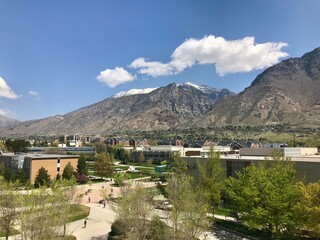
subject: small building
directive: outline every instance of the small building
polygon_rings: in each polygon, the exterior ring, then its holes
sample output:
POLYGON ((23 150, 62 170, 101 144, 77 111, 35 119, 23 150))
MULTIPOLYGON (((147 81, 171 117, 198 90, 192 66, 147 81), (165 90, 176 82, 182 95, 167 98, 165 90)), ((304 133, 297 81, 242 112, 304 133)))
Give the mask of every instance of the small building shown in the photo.
POLYGON ((76 169, 78 161, 79 156, 77 155, 65 155, 45 154, 36 154, 32 155, 26 155, 24 160, 23 169, 25 173, 27 178, 30 179, 31 183, 34 183, 35 178, 40 168, 43 167, 47 170, 51 178, 52 179, 56 179, 56 178, 58 174, 61 176, 67 164, 70 162, 74 169, 76 169))
POLYGON ((69 161, 75 170, 78 162, 79 155, 69 155, 47 154, 22 154, 6 153, 1 155, 0 156, 0 164, 4 164, 5 167, 9 169, 14 173, 19 169, 23 169, 26 177, 33 183, 37 174, 39 169, 43 167, 47 170, 51 178, 52 179, 56 179, 57 175, 62 175, 64 169, 69 161))

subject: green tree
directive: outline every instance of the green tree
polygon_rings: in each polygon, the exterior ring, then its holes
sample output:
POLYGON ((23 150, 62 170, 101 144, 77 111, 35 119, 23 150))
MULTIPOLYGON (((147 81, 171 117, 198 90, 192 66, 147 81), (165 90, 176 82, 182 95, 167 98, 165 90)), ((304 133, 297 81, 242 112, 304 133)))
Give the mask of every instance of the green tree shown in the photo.
POLYGON ((128 187, 122 188, 122 197, 118 200, 115 210, 117 214, 117 218, 123 225, 123 231, 124 235, 122 239, 130 239, 134 240, 139 239, 143 240, 150 239, 151 224, 149 222, 153 215, 153 207, 151 204, 152 198, 149 190, 145 189, 140 186, 135 187, 137 188, 131 189, 128 187))
POLYGON ((125 180, 129 179, 129 177, 127 173, 121 172, 114 175, 114 181, 115 185, 119 186, 123 186, 125 181, 125 180))
POLYGON ((4 171, 3 177, 4 175, 4 180, 9 181, 7 182, 13 181, 14 174, 12 173, 14 172, 10 171, 12 170, 6 167, 4 171))
POLYGON ((67 235, 66 234, 66 227, 69 220, 74 214, 76 214, 77 209, 73 207, 75 205, 80 203, 81 201, 81 197, 77 188, 74 177, 70 180, 68 180, 64 179, 59 181, 57 181, 52 185, 51 189, 53 194, 55 198, 55 200, 54 205, 59 206, 61 213, 62 211, 60 222, 60 224, 64 226, 63 231, 63 236, 67 235))
POLYGON ((121 147, 116 149, 115 159, 119 160, 123 163, 125 163, 129 161, 130 157, 130 156, 129 152, 124 149, 124 148, 121 147))
POLYGON ((169 202, 173 205, 173 207, 169 214, 169 217, 173 225, 174 233, 171 239, 184 239, 191 240, 199 237, 203 231, 207 229, 209 226, 207 215, 208 209, 208 205, 204 199, 196 194, 194 187, 193 178, 184 174, 171 174, 167 180, 168 182, 166 192, 167 190, 168 198, 169 202))
POLYGON ((301 229, 306 229, 311 231, 312 237, 316 238, 320 238, 320 217, 319 219, 320 213, 320 182, 310 183, 306 185, 300 181, 297 185, 298 195, 298 202, 294 208, 295 214, 294 220, 295 219, 297 220, 296 225, 301 229))
POLYGON ((35 182, 34 184, 35 188, 39 188, 41 186, 48 186, 46 187, 50 186, 51 182, 51 179, 49 174, 47 170, 43 167, 41 167, 38 171, 38 172, 35 178, 35 182))
POLYGON ((86 156, 85 158, 84 154, 81 154, 78 160, 77 167, 77 173, 80 174, 88 175, 88 171, 86 161, 86 156))
POLYGON ((27 152, 27 148, 31 146, 30 142, 25 140, 20 139, 16 139, 12 141, 9 139, 7 140, 6 140, 5 144, 8 150, 14 152, 27 152))
POLYGON ((62 188, 61 191, 56 191, 55 189, 51 189, 50 194, 48 194, 48 190, 44 187, 38 188, 40 189, 29 191, 23 199, 23 206, 27 209, 23 214, 19 214, 19 225, 20 229, 19 230, 21 234, 21 239, 25 239, 40 240, 47 239, 51 240, 61 238, 61 227, 67 219, 68 214, 64 205, 66 201, 65 197, 62 193, 62 188))
POLYGON ((242 172, 237 172, 236 177, 231 177, 226 181, 227 185, 226 192, 234 209, 243 214, 242 219, 249 227, 254 228, 266 229, 271 235, 279 235, 281 229, 286 229, 294 224, 293 213, 293 208, 297 200, 297 192, 295 186, 295 171, 291 162, 286 159, 282 158, 257 167, 253 165, 249 166, 242 172))
POLYGON ((106 153, 107 147, 105 143, 96 143, 95 146, 97 154, 106 153))
POLYGON ((225 171, 221 165, 220 156, 220 152, 216 152, 211 147, 209 155, 207 159, 203 159, 203 163, 202 165, 198 159, 197 163, 198 177, 198 181, 199 189, 198 194, 205 198, 209 204, 211 213, 214 214, 221 201, 221 194, 224 188, 225 175, 225 171))
POLYGON ((20 207, 20 197, 14 186, 11 182, 5 182, 1 177, 0 180, 0 216, 1 216, 0 221, 0 229, 2 229, 3 230, 5 234, 5 238, 8 239, 11 232, 13 228, 14 221, 16 220, 17 216, 19 213, 18 207, 20 207))
POLYGON ((71 180, 72 176, 73 178, 74 172, 74 168, 71 164, 69 161, 63 171, 62 177, 64 178, 62 179, 71 180))
POLYGON ((107 177, 108 174, 112 174, 113 172, 113 159, 111 154, 101 153, 99 154, 97 154, 96 159, 93 166, 95 173, 96 174, 102 178, 105 177, 107 177))
POLYGON ((27 177, 26 177, 24 172, 22 168, 19 168, 15 174, 13 179, 21 186, 24 186, 27 182, 27 177))
POLYGON ((187 165, 185 161, 183 160, 178 152, 176 152, 171 154, 170 153, 169 159, 168 159, 170 171, 177 174, 181 174, 185 173, 187 169, 187 165))

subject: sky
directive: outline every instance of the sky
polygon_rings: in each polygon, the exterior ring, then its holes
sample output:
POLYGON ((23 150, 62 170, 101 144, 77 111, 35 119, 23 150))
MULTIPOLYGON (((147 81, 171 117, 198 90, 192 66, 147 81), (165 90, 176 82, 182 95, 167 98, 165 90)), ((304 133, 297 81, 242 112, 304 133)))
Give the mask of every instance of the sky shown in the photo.
POLYGON ((44 118, 50 116, 61 115, 103 100, 121 91, 165 86, 173 82, 180 83, 191 82, 198 85, 205 85, 221 89, 226 88, 237 93, 248 87, 258 74, 267 68, 287 58, 298 57, 320 46, 320 1, 316 0, 241 0, 163 0, 159 1, 147 0, 70 0, 66 1, 40 0, 19 1, 15 0, 0 0, 0 115, 24 121, 44 118))

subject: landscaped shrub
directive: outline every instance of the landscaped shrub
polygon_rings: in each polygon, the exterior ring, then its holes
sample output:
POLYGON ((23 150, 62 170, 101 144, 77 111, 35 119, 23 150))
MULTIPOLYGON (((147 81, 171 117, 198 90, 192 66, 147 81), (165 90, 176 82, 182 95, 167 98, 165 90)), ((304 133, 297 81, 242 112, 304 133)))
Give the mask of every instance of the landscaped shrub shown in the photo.
POLYGON ((111 236, 117 236, 124 235, 125 231, 126 228, 124 223, 122 221, 118 220, 117 220, 112 224, 111 228, 111 232, 108 234, 111 236))

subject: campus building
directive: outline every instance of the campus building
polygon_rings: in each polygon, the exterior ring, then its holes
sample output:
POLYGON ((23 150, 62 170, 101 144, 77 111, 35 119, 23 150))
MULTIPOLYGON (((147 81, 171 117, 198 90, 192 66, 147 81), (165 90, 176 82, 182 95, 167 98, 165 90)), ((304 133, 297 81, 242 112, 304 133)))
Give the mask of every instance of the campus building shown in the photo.
MULTIPOLYGON (((233 154, 221 154, 220 160, 222 165, 225 170, 226 177, 235 176, 236 171, 241 171, 245 168, 253 164, 257 166, 268 161, 272 162, 273 161, 272 155, 274 150, 280 151, 284 157, 290 158, 294 165, 296 172, 297 179, 307 183, 320 181, 320 155, 318 155, 318 148, 283 148, 240 148, 239 153, 233 154)), ((187 162, 187 164, 189 171, 192 175, 197 175, 196 164, 198 160, 202 164, 206 161, 207 157, 203 157, 206 155, 200 154, 203 156, 194 157, 186 157, 182 158, 187 162)))
POLYGON ((43 167, 47 170, 51 178, 51 179, 55 179, 58 174, 62 175, 64 169, 69 161, 75 170, 76 169, 78 161, 79 156, 75 155, 66 155, 44 154, 21 154, 7 153, 3 153, 0 157, 0 164, 4 164, 5 167, 10 169, 14 174, 20 167, 24 172, 26 177, 33 183, 37 174, 39 169, 43 167))

